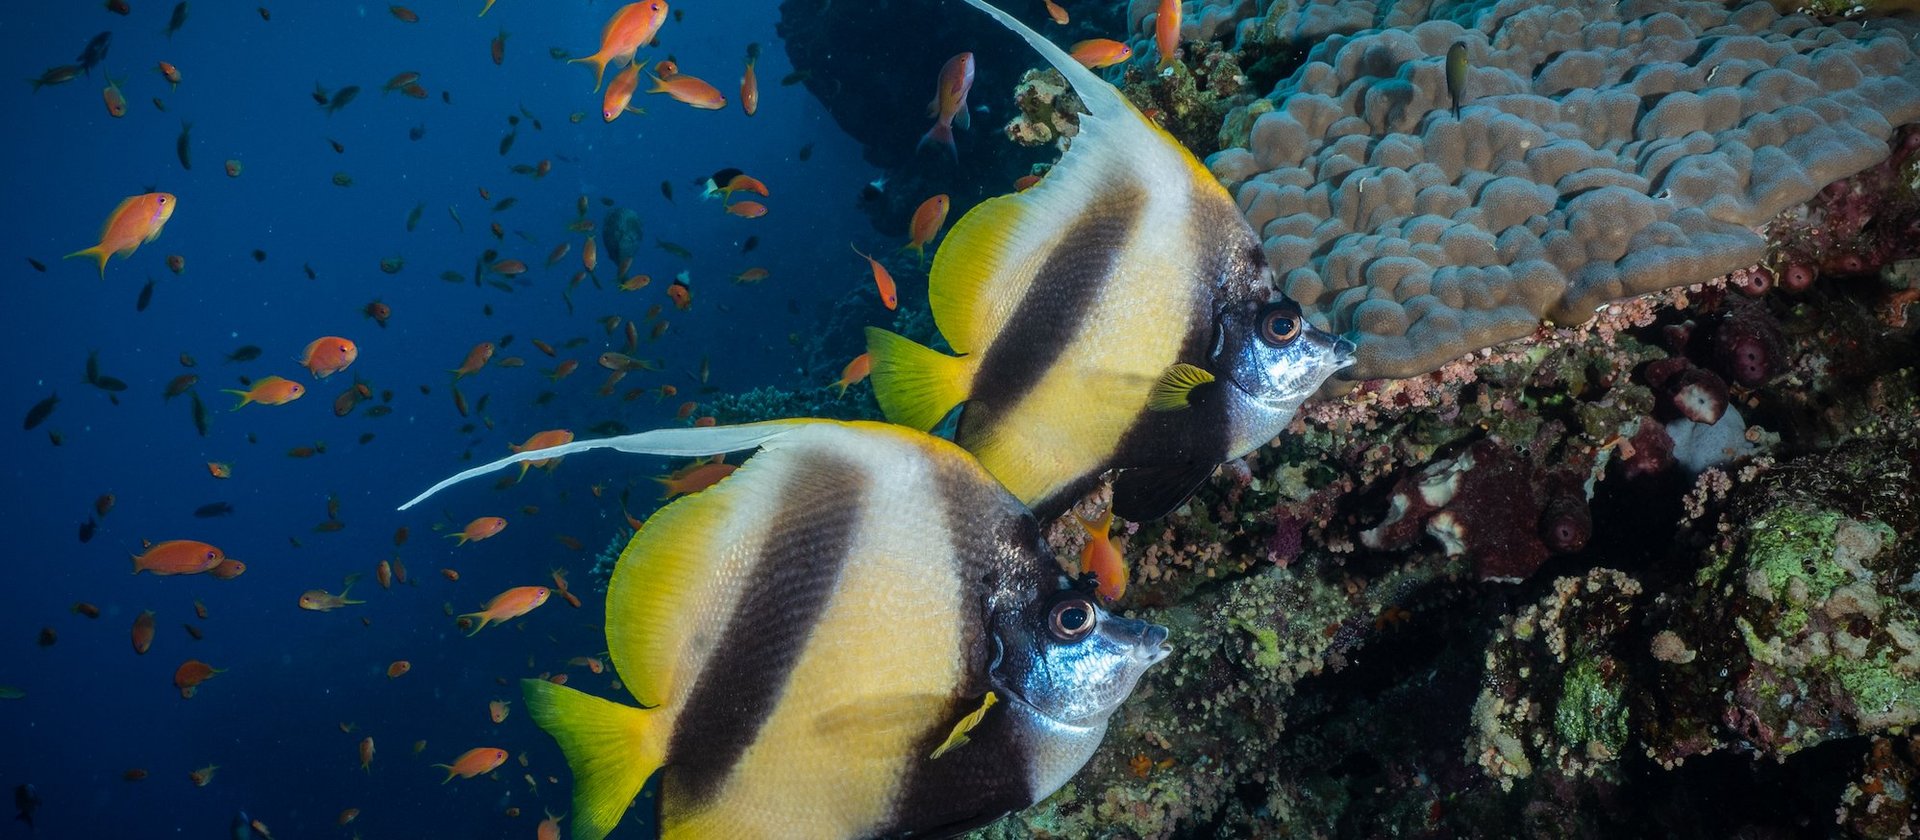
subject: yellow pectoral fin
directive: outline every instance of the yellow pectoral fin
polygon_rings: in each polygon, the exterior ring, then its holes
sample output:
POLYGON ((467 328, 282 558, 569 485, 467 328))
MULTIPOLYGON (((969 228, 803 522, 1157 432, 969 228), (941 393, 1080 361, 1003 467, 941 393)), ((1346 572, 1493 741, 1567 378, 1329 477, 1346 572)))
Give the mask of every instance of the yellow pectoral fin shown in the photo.
POLYGON ((957 722, 948 738, 929 755, 929 760, 938 759, 943 755, 968 743, 969 739, 967 734, 981 722, 985 715, 997 702, 997 695, 990 691, 985 694, 981 706, 957 722))
POLYGON ((890 421, 925 431, 930 430, 956 406, 967 398, 971 380, 972 364, 968 359, 946 355, 891 332, 870 326, 866 331, 872 363, 870 374, 876 398, 890 421))
POLYGON ((523 692, 531 718, 557 740, 575 778, 573 840, 599 840, 612 831, 646 782, 664 761, 667 733, 656 731, 658 717, 647 711, 607 700, 542 680, 522 680, 523 692))
POLYGON ((1215 377, 1208 371, 1187 363, 1175 363, 1166 369, 1150 391, 1147 406, 1151 411, 1169 411, 1187 408, 1190 404, 1189 398, 1192 390, 1200 385, 1215 381, 1215 377))

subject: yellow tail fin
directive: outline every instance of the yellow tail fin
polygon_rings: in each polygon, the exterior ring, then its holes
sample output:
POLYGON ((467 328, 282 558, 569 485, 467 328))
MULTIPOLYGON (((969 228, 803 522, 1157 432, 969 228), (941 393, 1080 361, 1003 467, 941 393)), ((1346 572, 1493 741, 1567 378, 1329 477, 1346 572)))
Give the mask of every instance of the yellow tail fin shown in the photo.
POLYGON ((92 258, 97 261, 101 279, 104 279, 104 273, 110 254, 99 246, 95 246, 66 255, 63 259, 70 259, 84 256, 92 258))
POLYGON ((594 91, 598 94, 604 82, 604 74, 608 61, 601 57, 599 52, 589 56, 571 59, 566 63, 587 63, 595 70, 596 78, 594 91))
POLYGON ((527 708, 534 721, 557 740, 574 775, 573 840, 600 840, 613 830, 645 783, 664 761, 666 733, 654 731, 659 719, 648 711, 593 696, 543 680, 521 680, 527 708))
POLYGON ((930 430, 957 405, 968 397, 972 367, 966 358, 948 356, 881 328, 868 327, 866 331, 871 359, 871 377, 877 401, 890 421, 925 431, 930 430))

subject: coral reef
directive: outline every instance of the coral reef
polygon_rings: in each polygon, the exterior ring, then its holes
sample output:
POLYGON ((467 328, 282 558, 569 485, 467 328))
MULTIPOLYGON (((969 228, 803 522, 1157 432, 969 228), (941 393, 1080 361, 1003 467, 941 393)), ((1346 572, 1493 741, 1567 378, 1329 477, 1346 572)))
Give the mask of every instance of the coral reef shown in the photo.
POLYGON ((1457 9, 1464 17, 1328 37, 1312 48, 1307 62, 1268 96, 1248 131, 1248 147, 1223 150, 1209 164, 1236 193, 1290 294, 1313 308, 1327 325, 1361 335, 1361 362, 1346 374, 1355 378, 1417 376, 1469 351, 1530 335, 1543 322, 1580 324, 1607 301, 1700 282, 1759 260, 1768 242, 1755 229, 1834 182, 1885 160, 1894 126, 1920 118, 1920 64, 1911 47, 1914 25, 1888 19, 1823 26, 1755 2, 1730 11, 1716 3, 1564 2, 1548 4, 1508 2, 1457 9), (1464 43, 1469 61, 1456 117, 1443 65, 1448 48, 1464 43))

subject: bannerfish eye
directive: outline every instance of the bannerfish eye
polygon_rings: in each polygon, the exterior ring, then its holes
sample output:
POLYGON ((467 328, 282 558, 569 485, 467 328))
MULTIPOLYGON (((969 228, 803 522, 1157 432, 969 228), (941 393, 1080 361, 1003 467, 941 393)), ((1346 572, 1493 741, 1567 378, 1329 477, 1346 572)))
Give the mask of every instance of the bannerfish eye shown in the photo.
POLYGON ((1270 346, 1283 346, 1299 336, 1302 329, 1300 319, 1287 309, 1273 308, 1262 314, 1259 322, 1260 338, 1270 346))
POLYGON ((1075 642, 1090 634, 1096 624, 1095 613, 1091 603, 1084 599, 1077 598, 1062 601, 1053 607, 1049 616, 1049 631, 1059 642, 1075 642))

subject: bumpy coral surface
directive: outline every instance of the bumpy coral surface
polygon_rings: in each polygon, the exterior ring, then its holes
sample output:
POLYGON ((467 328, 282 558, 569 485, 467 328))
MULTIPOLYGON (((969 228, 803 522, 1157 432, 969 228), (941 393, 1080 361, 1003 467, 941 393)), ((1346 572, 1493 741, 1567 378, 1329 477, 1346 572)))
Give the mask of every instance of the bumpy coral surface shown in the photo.
MULTIPOLYGON (((1344 374, 1353 378, 1416 376, 1470 351, 1531 334, 1541 323, 1580 324, 1608 301, 1702 281, 1759 260, 1767 244, 1756 228, 1830 184, 1887 158, 1895 127, 1920 118, 1920 62, 1913 50, 1914 23, 1890 19, 1824 24, 1756 2, 1730 9, 1714 2, 1503 2, 1447 8, 1449 18, 1325 38, 1291 77, 1245 112, 1252 118, 1245 146, 1215 154, 1209 164, 1235 192, 1291 296, 1308 304, 1329 327, 1360 333, 1360 363, 1344 374), (1446 73, 1446 53, 1459 43, 1469 56, 1457 117, 1446 73)), ((1388 24, 1421 4, 1398 4, 1388 24)))

